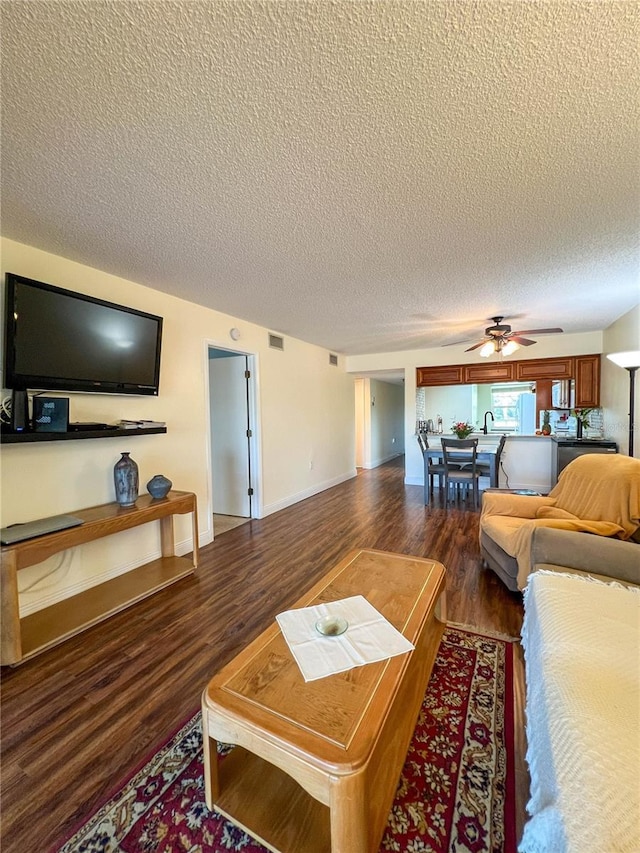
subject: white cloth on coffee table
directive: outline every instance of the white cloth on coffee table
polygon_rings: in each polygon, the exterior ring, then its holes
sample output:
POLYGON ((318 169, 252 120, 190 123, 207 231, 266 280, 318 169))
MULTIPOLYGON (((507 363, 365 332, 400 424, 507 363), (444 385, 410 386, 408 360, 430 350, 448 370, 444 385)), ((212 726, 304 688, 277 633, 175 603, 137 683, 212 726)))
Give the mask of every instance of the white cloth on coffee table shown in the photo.
POLYGON ((380 661, 412 650, 414 646, 377 610, 361 595, 335 601, 287 611, 278 614, 276 618, 286 641, 300 669, 305 681, 312 681, 370 663, 380 661), (315 627, 317 620, 324 616, 340 616, 348 622, 347 630, 342 634, 335 636, 323 636, 315 627))

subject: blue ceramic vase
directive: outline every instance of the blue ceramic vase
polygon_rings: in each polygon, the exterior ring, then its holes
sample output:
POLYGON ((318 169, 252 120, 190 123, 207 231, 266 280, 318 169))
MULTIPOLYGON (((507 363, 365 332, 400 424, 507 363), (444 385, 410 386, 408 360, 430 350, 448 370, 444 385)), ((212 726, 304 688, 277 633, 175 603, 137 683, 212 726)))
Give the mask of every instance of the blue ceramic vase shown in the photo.
POLYGON ((147 489, 152 498, 159 499, 165 498, 172 486, 172 483, 166 476, 159 474, 153 477, 147 484, 147 489))
POLYGON ((116 499, 117 503, 123 507, 129 507, 134 505, 138 497, 139 483, 139 475, 138 466, 135 461, 130 458, 129 452, 122 452, 121 459, 114 465, 114 479, 116 499))

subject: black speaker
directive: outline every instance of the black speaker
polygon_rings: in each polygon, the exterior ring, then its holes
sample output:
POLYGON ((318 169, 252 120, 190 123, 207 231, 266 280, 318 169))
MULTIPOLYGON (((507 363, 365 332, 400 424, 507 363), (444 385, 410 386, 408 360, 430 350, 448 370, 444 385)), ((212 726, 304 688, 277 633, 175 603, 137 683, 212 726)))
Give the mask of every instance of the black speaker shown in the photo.
POLYGON ((29 422, 28 395, 26 390, 18 390, 14 389, 12 392, 11 415, 11 429, 15 432, 25 432, 29 430, 29 422))

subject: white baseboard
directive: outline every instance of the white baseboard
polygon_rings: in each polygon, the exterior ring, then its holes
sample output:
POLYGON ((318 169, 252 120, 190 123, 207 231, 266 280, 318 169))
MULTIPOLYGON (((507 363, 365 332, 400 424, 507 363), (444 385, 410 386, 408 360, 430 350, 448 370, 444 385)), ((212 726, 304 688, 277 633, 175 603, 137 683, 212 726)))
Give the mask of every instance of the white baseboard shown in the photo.
MULTIPOLYGON (((530 490, 539 492, 541 494, 548 494, 552 487, 550 484, 538 482, 510 482, 508 488, 512 490, 530 490)), ((507 487, 504 483, 499 487, 506 489, 507 487)))
MULTIPOLYGON (((548 484, 540 482, 535 483, 529 482, 510 482, 508 488, 504 481, 500 481, 500 488, 504 489, 521 490, 531 490, 540 492, 542 494, 547 494, 552 487, 548 484)), ((424 482, 422 477, 408 476, 404 478, 404 485, 412 485, 424 487, 424 482)), ((481 478, 480 488, 482 492, 485 488, 489 488, 489 479, 481 478)))
POLYGON ((263 506, 261 517, 265 517, 286 508, 314 495, 340 484, 348 480, 356 477, 357 473, 355 468, 349 472, 329 480, 287 497, 275 503, 263 506))
POLYGON ((381 465, 396 458, 403 454, 396 452, 389 455, 372 461, 368 464, 362 465, 363 469, 372 469, 381 465))
POLYGON ((414 485, 422 487, 424 486, 424 482, 423 477, 409 476, 405 476, 404 481, 404 485, 414 485))

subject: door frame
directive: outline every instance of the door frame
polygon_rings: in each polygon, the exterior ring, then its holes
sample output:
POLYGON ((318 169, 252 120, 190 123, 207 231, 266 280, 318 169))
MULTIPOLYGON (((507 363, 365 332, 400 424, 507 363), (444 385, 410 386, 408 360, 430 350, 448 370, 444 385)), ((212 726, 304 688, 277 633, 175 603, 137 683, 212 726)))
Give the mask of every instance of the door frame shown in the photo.
POLYGON ((260 453, 260 426, 258 354, 222 341, 208 339, 204 341, 203 358, 203 369, 206 433, 206 463, 207 471, 206 486, 207 504, 206 511, 207 525, 212 541, 215 537, 213 529, 212 456, 211 403, 209 385, 209 349, 224 350, 242 356, 246 356, 250 377, 247 396, 249 428, 251 433, 248 443, 251 485, 253 492, 250 503, 251 518, 263 518, 262 467, 260 453))

